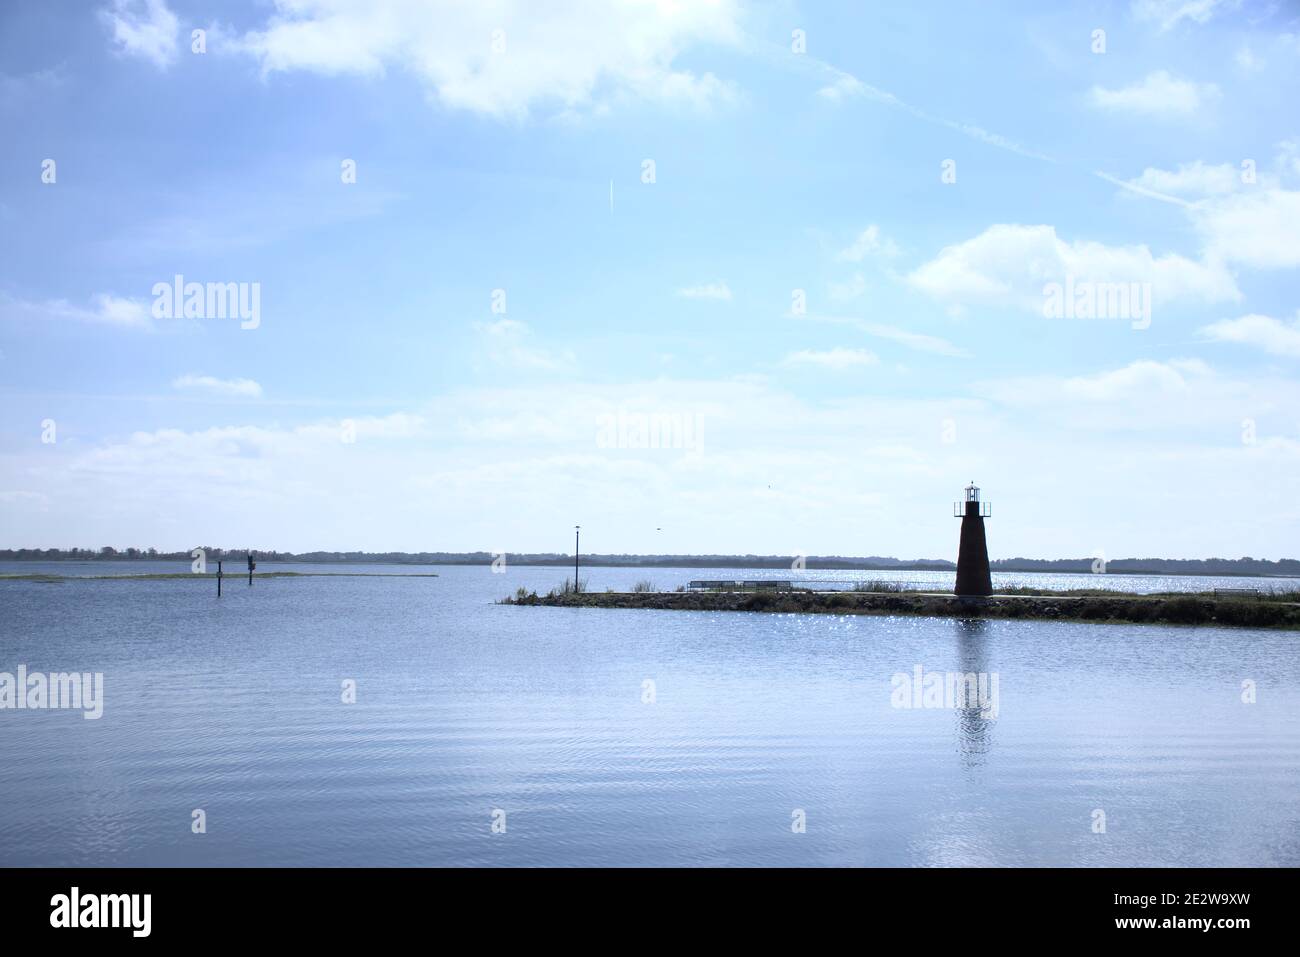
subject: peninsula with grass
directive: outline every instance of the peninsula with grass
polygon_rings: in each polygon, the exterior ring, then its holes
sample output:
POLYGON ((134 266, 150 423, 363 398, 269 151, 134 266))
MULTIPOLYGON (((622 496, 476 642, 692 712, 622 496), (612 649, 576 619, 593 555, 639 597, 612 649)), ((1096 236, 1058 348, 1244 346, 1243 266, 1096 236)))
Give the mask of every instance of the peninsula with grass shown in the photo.
POLYGON ((566 585, 543 595, 521 589, 502 604, 576 608, 634 609, 709 612, 753 612, 848 615, 921 616, 973 619, 1011 619, 1220 626, 1300 630, 1300 591, 1250 591, 1220 590, 1216 592, 1139 594, 1095 589, 1064 591, 997 590, 989 596, 965 597, 948 594, 904 591, 890 587, 890 583, 860 583, 847 590, 818 591, 787 582, 697 583, 697 587, 662 593, 644 585, 630 592, 592 592, 566 585))
POLYGON ((1223 588, 1204 593, 1167 593, 1146 594, 1098 589, 1055 591, 1018 588, 994 590, 984 521, 992 517, 992 508, 973 481, 965 488, 963 501, 954 503, 953 516, 961 519, 958 558, 955 567, 955 583, 952 594, 907 589, 904 583, 886 581, 846 583, 762 579, 747 581, 695 580, 673 592, 657 592, 649 581, 641 582, 630 592, 589 593, 575 571, 574 580, 542 597, 521 588, 503 603, 568 607, 641 608, 670 610, 845 614, 911 615, 943 617, 1072 620, 1131 623, 1152 623, 1300 629, 1300 592, 1289 588, 1223 588))

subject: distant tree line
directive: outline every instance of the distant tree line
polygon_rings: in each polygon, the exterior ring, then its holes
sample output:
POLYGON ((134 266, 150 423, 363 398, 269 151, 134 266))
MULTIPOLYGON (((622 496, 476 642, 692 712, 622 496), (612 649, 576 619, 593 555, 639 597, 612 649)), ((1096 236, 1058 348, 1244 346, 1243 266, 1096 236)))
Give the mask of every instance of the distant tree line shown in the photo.
MULTIPOLYGON (((1104 567, 1107 574, 1144 574, 1226 576, 1300 576, 1300 560, 1288 559, 1273 561, 1244 557, 1236 559, 1211 558, 1194 560, 1189 559, 1135 558, 1106 561, 1104 567)), ((992 569, 1000 571, 1057 572, 1091 572, 1095 559, 1058 559, 1054 560, 1013 558, 990 562, 992 569)))
MULTIPOLYGON (((1115 574, 1136 574, 1300 577, 1300 559, 1272 561, 1246 557, 1235 559, 1187 559, 1135 558, 1106 561, 1105 572, 1115 574)), ((259 562, 426 564, 492 564, 493 552, 347 552, 319 551, 298 553, 252 549, 259 562)), ((675 555, 585 554, 580 558, 585 565, 637 567, 700 567, 792 569, 792 555, 675 555)), ((0 561, 61 561, 138 560, 191 562, 191 551, 161 552, 154 548, 101 548, 0 549, 0 561)), ((956 564, 947 560, 902 560, 890 557, 808 556, 804 561, 806 571, 821 569, 906 570, 954 570, 956 564)), ((1093 571, 1094 559, 1033 559, 1017 557, 990 562, 993 570, 1007 572, 1080 573, 1093 571)), ((573 563, 572 553, 506 553, 507 564, 568 566, 573 563)), ((208 561, 242 559, 250 549, 226 549, 210 546, 202 546, 208 561)))

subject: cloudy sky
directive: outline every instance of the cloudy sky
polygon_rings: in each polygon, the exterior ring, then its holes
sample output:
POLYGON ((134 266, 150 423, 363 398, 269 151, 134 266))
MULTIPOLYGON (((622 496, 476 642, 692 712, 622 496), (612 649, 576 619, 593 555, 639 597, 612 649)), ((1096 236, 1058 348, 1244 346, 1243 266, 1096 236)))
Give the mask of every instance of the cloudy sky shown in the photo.
POLYGON ((0 20, 0 545, 563 551, 581 522, 585 551, 953 556, 957 531, 950 504, 973 477, 995 507, 988 534, 992 556, 1296 557, 1300 534, 1300 11, 1294 4, 1171 0, 1054 5, 942 4, 285 0, 211 4, 175 0, 106 0, 96 3, 4 4, 0 20), (169 311, 163 292, 183 283, 242 284, 255 319, 169 311), (1046 309, 1050 288, 1133 290, 1132 310, 1093 319, 1046 309), (636 448, 646 416, 662 423, 665 448, 636 448))

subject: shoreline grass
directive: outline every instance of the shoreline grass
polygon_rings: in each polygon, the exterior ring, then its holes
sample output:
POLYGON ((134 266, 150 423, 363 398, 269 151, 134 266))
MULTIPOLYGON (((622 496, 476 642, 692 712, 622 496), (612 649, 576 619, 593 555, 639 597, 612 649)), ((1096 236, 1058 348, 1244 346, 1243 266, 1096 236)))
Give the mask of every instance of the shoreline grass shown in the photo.
POLYGON ((693 611, 718 611, 819 614, 900 615, 954 618, 1093 622, 1123 624, 1169 624, 1300 630, 1300 600, 1283 601, 1273 597, 1238 596, 1216 597, 1209 593, 1194 593, 1081 595, 1066 593, 1040 593, 1033 595, 998 595, 984 599, 962 599, 952 595, 874 592, 706 592, 674 593, 617 592, 537 595, 520 590, 514 597, 501 600, 502 604, 531 606, 617 608, 693 611))

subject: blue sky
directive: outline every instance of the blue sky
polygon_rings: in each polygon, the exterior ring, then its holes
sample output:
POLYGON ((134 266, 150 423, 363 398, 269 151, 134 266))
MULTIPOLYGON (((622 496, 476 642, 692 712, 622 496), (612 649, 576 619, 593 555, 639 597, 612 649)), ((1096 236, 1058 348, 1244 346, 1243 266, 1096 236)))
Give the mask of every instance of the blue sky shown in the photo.
POLYGON ((8 547, 233 545, 285 549, 565 551, 575 522, 592 551, 951 556, 958 534, 950 504, 973 477, 995 505, 989 536, 993 556, 1294 557, 1300 518, 1300 121, 1300 11, 1292 4, 1186 0, 1070 5, 594 2, 558 4, 319 0, 220 4, 110 2, 6 5, 0 19, 0 527, 8 547), (258 320, 158 315, 156 285, 186 282, 258 284, 258 320), (1134 290, 1133 310, 1091 318, 1044 314, 1050 287, 1134 290), (668 448, 637 448, 637 417, 658 417, 668 448))

